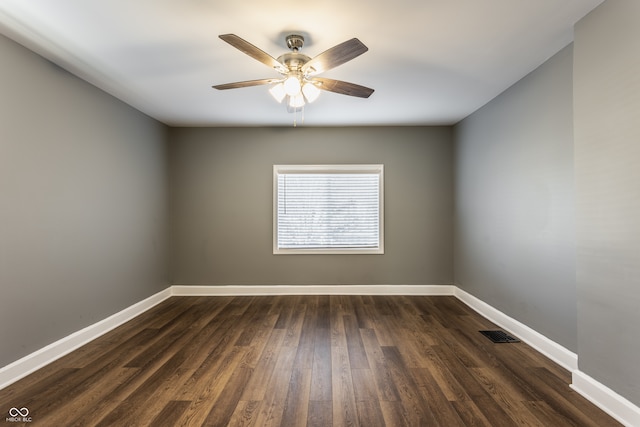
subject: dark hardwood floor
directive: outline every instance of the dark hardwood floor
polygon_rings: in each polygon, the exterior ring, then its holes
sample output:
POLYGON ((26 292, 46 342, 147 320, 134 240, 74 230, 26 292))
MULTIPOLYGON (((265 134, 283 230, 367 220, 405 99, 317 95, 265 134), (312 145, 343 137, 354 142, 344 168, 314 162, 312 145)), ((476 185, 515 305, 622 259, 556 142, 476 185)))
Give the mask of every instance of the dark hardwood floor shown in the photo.
POLYGON ((12 407, 28 408, 32 426, 306 426, 599 426, 617 426, 617 422, 569 388, 570 374, 523 343, 495 344, 477 331, 496 327, 453 297, 354 296, 275 296, 271 297, 173 297, 131 321, 10 386, 0 391, 0 410, 6 415, 12 407))

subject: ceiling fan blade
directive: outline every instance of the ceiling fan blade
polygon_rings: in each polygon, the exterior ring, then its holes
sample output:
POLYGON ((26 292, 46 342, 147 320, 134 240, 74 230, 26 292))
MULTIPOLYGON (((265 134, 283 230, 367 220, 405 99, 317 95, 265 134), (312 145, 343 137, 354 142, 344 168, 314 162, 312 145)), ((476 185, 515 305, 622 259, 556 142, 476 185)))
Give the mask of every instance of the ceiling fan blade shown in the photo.
POLYGON ((218 85, 212 86, 214 88, 220 90, 232 89, 262 85, 271 84, 282 80, 280 79, 260 79, 258 80, 254 80, 237 82, 218 85))
POLYGON ((368 98, 374 91, 374 89, 343 81, 325 78, 316 77, 311 80, 313 82, 321 83, 316 86, 320 89, 345 95, 363 98, 368 98))
POLYGON ((356 37, 335 46, 327 50, 313 58, 302 67, 302 72, 308 75, 315 75, 336 67, 368 51, 368 48, 361 42, 356 37))
POLYGON ((219 36, 219 38, 246 54, 251 57, 281 73, 286 73, 289 71, 285 66, 270 55, 235 34, 224 34, 219 36))

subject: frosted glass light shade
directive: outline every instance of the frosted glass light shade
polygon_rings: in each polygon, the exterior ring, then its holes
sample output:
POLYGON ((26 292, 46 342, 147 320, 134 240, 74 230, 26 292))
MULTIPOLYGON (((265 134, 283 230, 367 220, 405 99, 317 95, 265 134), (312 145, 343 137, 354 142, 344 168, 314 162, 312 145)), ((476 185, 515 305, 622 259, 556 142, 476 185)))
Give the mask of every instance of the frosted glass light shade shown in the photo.
POLYGON ((282 82, 272 86, 269 90, 270 94, 272 95, 277 102, 281 103, 285 97, 287 95, 285 91, 284 85, 282 82))
POLYGON ((289 76, 283 83, 286 94, 293 97, 301 93, 301 83, 297 76, 289 76))
POLYGON ((305 102, 304 97, 301 92, 296 96, 290 96, 289 99, 289 106, 292 108, 299 108, 305 105, 305 102))
POLYGON ((302 88, 302 91, 308 103, 309 102, 310 103, 316 100, 320 94, 320 89, 313 84, 311 83, 305 83, 302 88))

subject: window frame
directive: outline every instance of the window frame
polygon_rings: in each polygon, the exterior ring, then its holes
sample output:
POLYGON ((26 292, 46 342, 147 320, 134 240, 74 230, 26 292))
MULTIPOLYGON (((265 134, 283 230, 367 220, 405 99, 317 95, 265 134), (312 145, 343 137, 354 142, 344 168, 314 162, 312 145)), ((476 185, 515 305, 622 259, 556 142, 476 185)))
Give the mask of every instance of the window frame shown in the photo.
POLYGON ((273 255, 294 254, 372 254, 380 255, 384 254, 384 164, 338 164, 320 165, 304 164, 284 165, 280 164, 278 165, 273 165, 273 196, 272 200, 273 208, 273 255), (372 248, 310 248, 306 249, 302 248, 278 248, 278 175, 287 174, 328 174, 333 173, 346 174, 377 174, 379 180, 378 199, 378 247, 372 248))

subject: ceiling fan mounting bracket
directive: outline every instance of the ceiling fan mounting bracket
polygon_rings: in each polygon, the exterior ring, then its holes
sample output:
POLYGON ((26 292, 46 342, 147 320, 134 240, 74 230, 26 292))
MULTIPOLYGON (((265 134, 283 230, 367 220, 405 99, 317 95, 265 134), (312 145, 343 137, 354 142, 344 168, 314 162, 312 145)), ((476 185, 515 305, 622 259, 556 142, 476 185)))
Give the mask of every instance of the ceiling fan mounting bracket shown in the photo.
POLYGON ((304 38, 302 35, 296 34, 291 34, 287 36, 286 37, 286 43, 288 48, 295 52, 299 51, 303 46, 304 44, 304 38))

